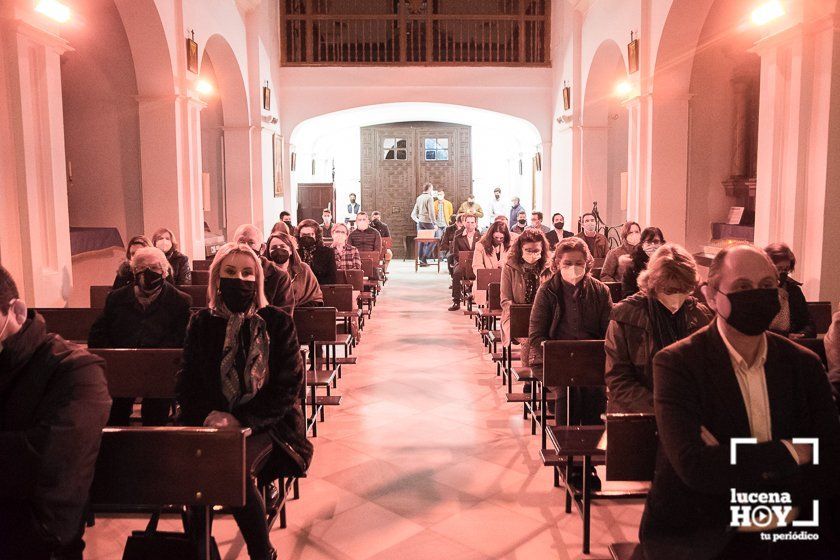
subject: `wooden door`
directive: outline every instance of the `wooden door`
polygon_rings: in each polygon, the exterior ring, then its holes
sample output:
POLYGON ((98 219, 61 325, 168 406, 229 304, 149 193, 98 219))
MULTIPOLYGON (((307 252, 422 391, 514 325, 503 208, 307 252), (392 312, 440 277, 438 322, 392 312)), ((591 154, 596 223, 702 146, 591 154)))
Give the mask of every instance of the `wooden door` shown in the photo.
POLYGON ((327 208, 331 209, 335 218, 335 191, 333 183, 298 183, 298 196, 297 223, 305 219, 312 219, 321 224, 323 210, 327 208))

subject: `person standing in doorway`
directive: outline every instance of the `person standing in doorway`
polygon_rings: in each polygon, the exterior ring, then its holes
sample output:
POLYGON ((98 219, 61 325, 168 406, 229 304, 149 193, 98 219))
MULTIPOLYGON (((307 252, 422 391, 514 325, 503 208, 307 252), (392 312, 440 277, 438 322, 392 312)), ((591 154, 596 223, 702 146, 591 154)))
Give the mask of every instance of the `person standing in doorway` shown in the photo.
POLYGON ((501 187, 494 187, 494 197, 491 201, 490 208, 490 218, 494 220, 498 216, 508 217, 508 208, 506 203, 501 198, 501 187))
POLYGON ((509 223, 513 228, 513 225, 517 223, 517 218, 520 213, 524 213, 527 215, 525 208, 521 205, 519 197, 513 197, 511 201, 511 206, 509 210, 509 223))
MULTIPOLYGON (((417 230, 436 230, 435 208, 432 183, 428 182, 423 187, 422 193, 417 197, 414 208, 411 213, 411 218, 417 225, 417 230)), ((428 266, 427 258, 432 251, 432 246, 429 242, 420 244, 418 257, 420 266, 428 266)))
POLYGON ((346 223, 352 226, 355 222, 356 216, 361 210, 360 204, 356 202, 356 193, 350 193, 349 198, 349 203, 346 210, 347 214, 345 217, 345 223, 346 223))
POLYGON ((451 202, 445 199, 445 192, 442 190, 438 190, 436 196, 434 203, 435 209, 435 222, 437 228, 435 234, 435 238, 441 238, 445 229, 449 223, 453 210, 453 206, 451 202))

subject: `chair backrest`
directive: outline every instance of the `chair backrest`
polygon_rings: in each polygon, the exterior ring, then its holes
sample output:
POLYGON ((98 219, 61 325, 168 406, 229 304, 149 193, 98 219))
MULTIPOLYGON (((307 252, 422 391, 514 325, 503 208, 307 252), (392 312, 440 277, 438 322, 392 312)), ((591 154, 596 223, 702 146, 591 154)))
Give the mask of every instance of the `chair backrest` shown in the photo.
POLYGON ((197 260, 193 261, 192 271, 209 271, 210 266, 214 259, 207 259, 205 260, 197 260))
POLYGON ((606 416, 606 432, 607 436, 606 455, 606 480, 627 481, 652 481, 655 467, 658 442, 658 436, 655 417, 652 413, 611 413, 606 416))
POLYGON ((97 286, 93 285, 89 287, 90 297, 90 308, 104 309, 108 294, 112 291, 111 286, 97 286))
POLYGON ((352 297, 353 293, 353 286, 348 284, 337 284, 329 285, 325 284, 320 286, 323 295, 324 305, 327 307, 334 307, 339 311, 352 311, 353 305, 352 297))
POLYGON ((494 269, 479 269, 476 273, 476 290, 487 290, 490 283, 501 283, 501 269, 496 268, 494 269))
POLYGON ((350 284, 355 291, 363 291, 364 285, 364 271, 360 269, 348 269, 346 270, 339 270, 337 276, 337 281, 342 284, 350 284))
POLYGON ((827 356, 824 341, 824 339, 818 338, 801 338, 793 340, 802 346, 816 353, 826 368, 828 367, 827 356))
POLYGON ((209 283, 209 270, 193 270, 191 273, 192 285, 198 285, 207 286, 209 283))
POLYGON ((360 251, 359 253, 362 260, 366 259, 370 259, 375 265, 378 265, 382 255, 378 252, 372 251, 360 251))
POLYGON ((46 323, 47 331, 58 334, 65 339, 73 342, 86 343, 89 337, 90 330, 93 324, 104 311, 100 308, 40 308, 35 310, 42 315, 46 323))
POLYGON ((376 279, 374 263, 372 259, 368 258, 361 259, 362 269, 365 278, 368 279, 374 280, 376 279))
POLYGON ((466 269, 472 269, 473 254, 474 255, 473 251, 458 251, 458 261, 460 265, 466 269))
POLYGON ((543 342, 543 365, 544 385, 550 387, 599 387, 605 385, 605 353, 603 340, 551 340, 543 342))
POLYGON ((811 318, 815 324, 817 334, 823 334, 827 333, 832 321, 832 309, 831 302, 825 301, 820 301, 818 302, 808 302, 807 304, 809 313, 811 318))
POLYGON ((299 344, 303 346, 308 344, 313 341, 324 342, 332 341, 336 340, 336 317, 337 311, 335 307, 299 307, 294 310, 294 320, 298 338, 299 344))
POLYGON ((510 315, 509 333, 510 338, 527 338, 529 333, 530 316, 532 304, 511 304, 509 309, 510 315))
POLYGON ((90 352, 103 358, 106 362, 105 372, 111 398, 157 398, 174 399, 176 376, 181 364, 182 349, 89 349, 90 352))
POLYGON ((611 297, 613 303, 617 303, 623 299, 622 294, 622 284, 619 282, 603 282, 609 289, 611 297))
POLYGON ((592 277, 599 280, 601 279, 602 271, 602 267, 597 267, 591 269, 590 273, 592 277))
POLYGON ((500 282, 491 282, 487 287, 487 308, 492 311, 497 310, 501 310, 501 303, 500 282))
POLYGON ((251 429, 225 429, 174 427, 136 428, 104 428, 90 493, 90 502, 95 506, 158 506, 170 504, 183 505, 223 505, 240 507, 244 505, 247 470, 245 464, 246 437, 251 429))

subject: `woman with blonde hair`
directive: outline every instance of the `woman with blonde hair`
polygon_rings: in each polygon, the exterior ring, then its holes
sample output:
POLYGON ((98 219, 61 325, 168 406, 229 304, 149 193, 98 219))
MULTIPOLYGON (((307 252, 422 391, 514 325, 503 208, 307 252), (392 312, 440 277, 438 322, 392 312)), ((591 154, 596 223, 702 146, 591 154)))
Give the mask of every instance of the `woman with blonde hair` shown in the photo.
POLYGON ((299 398, 304 386, 304 366, 300 355, 294 323, 290 315, 268 304, 264 292, 263 271, 259 257, 246 244, 228 243, 220 248, 211 264, 208 290, 209 308, 198 311, 191 319, 187 330, 181 367, 177 377, 176 394, 181 409, 180 424, 216 428, 251 428, 252 434, 247 438, 246 461, 250 475, 246 489, 246 504, 242 507, 232 508, 233 515, 242 533, 251 559, 276 559, 276 552, 271 545, 265 520, 265 506, 258 486, 282 477, 303 476, 310 465, 313 449, 305 434, 305 421, 299 398))
POLYGON ((176 285, 191 285, 191 272, 189 258, 185 255, 178 251, 173 232, 167 228, 160 228, 153 233, 151 240, 153 246, 161 250, 165 255, 172 269, 171 281, 176 285))
POLYGON ((709 323, 713 316, 712 312, 692 295, 698 284, 697 266, 692 256, 682 247, 676 244, 665 244, 654 252, 638 279, 640 291, 617 304, 613 309, 605 339, 606 361, 606 380, 608 388, 608 412, 653 412, 653 357, 659 350, 688 336, 709 323))

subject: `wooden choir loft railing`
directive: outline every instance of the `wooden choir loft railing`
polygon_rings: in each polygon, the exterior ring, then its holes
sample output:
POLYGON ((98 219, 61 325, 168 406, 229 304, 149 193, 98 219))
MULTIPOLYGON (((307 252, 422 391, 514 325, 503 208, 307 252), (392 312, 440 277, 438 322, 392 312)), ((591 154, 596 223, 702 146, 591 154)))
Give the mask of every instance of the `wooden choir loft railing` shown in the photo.
POLYGON ((550 64, 550 34, 551 0, 278 0, 280 4, 280 47, 282 64, 292 66, 381 65, 443 65, 546 66, 550 64))

